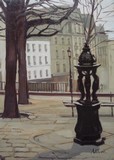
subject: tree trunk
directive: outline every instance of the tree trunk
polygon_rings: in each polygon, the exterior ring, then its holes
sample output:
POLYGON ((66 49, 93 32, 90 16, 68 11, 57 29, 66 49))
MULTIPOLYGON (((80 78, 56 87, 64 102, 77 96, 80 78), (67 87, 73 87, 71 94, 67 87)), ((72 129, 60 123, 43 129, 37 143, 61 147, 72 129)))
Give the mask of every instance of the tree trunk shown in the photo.
POLYGON ((22 17, 18 20, 17 28, 18 44, 18 52, 19 68, 18 66, 19 72, 19 92, 18 103, 21 104, 27 104, 29 103, 28 98, 28 93, 27 78, 26 62, 26 20, 24 16, 22 17))
POLYGON ((4 111, 2 115, 3 118, 19 118, 20 116, 18 108, 16 92, 16 88, 15 84, 16 80, 16 71, 17 61, 16 44, 16 23, 15 25, 16 19, 16 11, 13 9, 16 9, 11 7, 13 6, 9 5, 7 6, 6 17, 6 79, 5 94, 4 107, 4 111))

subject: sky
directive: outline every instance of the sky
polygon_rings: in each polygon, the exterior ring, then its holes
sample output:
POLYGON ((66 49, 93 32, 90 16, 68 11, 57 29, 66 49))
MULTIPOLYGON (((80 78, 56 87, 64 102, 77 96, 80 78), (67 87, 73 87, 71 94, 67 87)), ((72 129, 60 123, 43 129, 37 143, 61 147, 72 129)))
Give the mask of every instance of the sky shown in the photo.
MULTIPOLYGON (((107 30, 111 31, 106 33, 108 34, 110 39, 114 39, 114 0, 103 0, 103 7, 107 8, 104 10, 106 11, 101 11, 104 13, 101 13, 101 18, 103 18, 103 20, 102 24, 104 24, 105 31, 106 30, 107 30), (113 13, 109 14, 109 11, 113 11, 113 13), (110 7, 107 7, 108 6, 110 7), (108 14, 110 15, 107 15, 108 14)), ((101 23, 100 21, 99 23, 101 23)))
MULTIPOLYGON (((107 30, 111 31, 106 33, 108 34, 110 39, 114 39, 114 0, 103 0, 102 6, 106 8, 104 9, 106 10, 102 11, 104 13, 101 13, 101 18, 103 18, 101 23, 101 21, 99 22, 98 23, 98 24, 102 23, 100 24, 104 24, 105 31, 106 30, 107 30), (106 12, 110 10, 111 11, 112 9, 113 13, 113 14, 108 15, 106 14, 110 12, 106 12), (107 9, 107 6, 111 6, 109 7, 107 9)), ((72 0, 52 0, 53 2, 60 1, 61 4, 63 1, 67 1, 65 2, 70 4, 74 1, 72 0)), ((31 2, 33 2, 36 0, 31 0, 31 2)), ((78 7, 82 9, 79 4, 78 7)), ((81 0, 82 2, 85 0, 81 0)), ((99 1, 101 0, 97 0, 99 1)))
MULTIPOLYGON (((111 5, 108 9, 107 7, 107 11, 110 11, 108 10, 113 11, 113 13, 105 17, 107 18, 105 18, 107 22, 105 25, 105 29, 107 30, 109 30, 113 31, 113 33, 112 31, 109 35, 110 38, 114 39, 114 6, 114 0, 104 0, 103 5, 104 6, 108 6, 110 3, 111 5)), ((108 12, 108 13, 109 13, 110 12, 108 12)))
MULTIPOLYGON (((104 24, 105 31, 106 30, 107 30, 111 31, 106 33, 108 34, 110 39, 114 39, 114 0, 103 0, 102 5, 104 9, 105 7, 104 11, 103 9, 101 14, 102 22, 100 21, 99 20, 98 24, 104 24), (109 15, 106 15, 110 13, 106 11, 113 11, 113 13, 109 15)), ((70 4, 71 2, 71 0, 65 0, 70 4)), ((79 4, 78 6, 81 10, 82 12, 82 8, 79 4)), ((84 0, 81 1, 83 2, 84 0)))

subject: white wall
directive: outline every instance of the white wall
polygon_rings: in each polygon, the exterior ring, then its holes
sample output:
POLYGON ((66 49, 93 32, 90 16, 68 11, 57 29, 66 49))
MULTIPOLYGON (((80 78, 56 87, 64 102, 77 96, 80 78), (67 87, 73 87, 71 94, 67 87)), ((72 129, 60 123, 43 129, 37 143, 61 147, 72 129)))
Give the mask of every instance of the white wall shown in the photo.
MULTIPOLYGON (((27 77, 28 75, 29 77, 28 72, 31 72, 31 78, 28 77, 28 80, 43 79, 47 78, 51 78, 51 65, 50 48, 50 42, 48 41, 27 41, 27 42, 30 46, 30 51, 28 52, 26 52, 27 68, 27 77), (31 64, 29 66, 28 64, 28 60, 27 56, 30 56, 30 60, 31 64), (36 66, 33 61, 33 56, 37 57, 36 58, 36 66), (36 45, 33 47, 35 47, 35 51, 33 51, 33 49, 32 44, 36 45), (45 55, 47 58, 47 65, 45 62, 45 55), (40 56, 41 58, 42 65, 41 63, 40 65, 39 58, 40 56), (39 45, 41 45, 41 51, 39 51, 39 45), (34 72, 36 72, 36 77, 34 76, 34 72), (46 74, 46 69, 48 73, 48 75, 46 75, 46 74), (47 47, 47 51, 46 52, 45 47, 47 47), (40 72, 42 71, 42 76, 40 76, 41 73, 40 72)), ((0 81, 6 81, 5 76, 6 78, 5 63, 6 51, 5 47, 6 47, 5 41, 4 39, 0 39, 0 63, 1 61, 0 70, 0 81)))
POLYGON ((51 65, 50 48, 50 42, 48 41, 27 41, 26 52, 27 71, 27 76, 28 80, 32 80, 41 79, 51 78, 51 65))
POLYGON ((0 81, 5 81, 5 76, 6 78, 5 73, 5 63, 6 49, 5 50, 6 43, 5 45, 5 41, 6 40, 0 39, 0 60, 1 64, 0 71, 1 76, 0 77, 0 81))

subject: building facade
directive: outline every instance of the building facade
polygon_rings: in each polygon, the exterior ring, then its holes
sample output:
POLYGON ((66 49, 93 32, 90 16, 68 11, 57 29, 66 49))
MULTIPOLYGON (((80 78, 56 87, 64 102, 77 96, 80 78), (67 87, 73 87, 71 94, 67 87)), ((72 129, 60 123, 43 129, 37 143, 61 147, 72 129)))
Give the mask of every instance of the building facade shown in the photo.
POLYGON ((27 41, 26 48, 26 56, 27 72, 27 78, 29 81, 33 81, 49 79, 51 78, 51 65, 50 48, 50 42, 48 41, 27 41))
MULTIPOLYGON (((76 69, 75 67, 78 63, 78 59, 80 54, 81 54, 85 41, 84 30, 84 26, 83 21, 81 21, 78 23, 74 21, 69 21, 65 26, 62 31, 58 34, 54 36, 49 38, 50 40, 51 48, 51 52, 52 72, 52 80, 55 82, 69 82, 69 66, 68 55, 67 51, 70 46, 72 53, 72 71, 74 87, 74 91, 78 90, 77 89, 77 78, 78 74, 76 69)), ((101 64, 101 65, 98 69, 98 74, 100 82, 100 86, 99 91, 109 91, 109 83, 108 85, 109 77, 109 69, 108 50, 108 45, 107 43, 108 37, 105 33, 104 28, 100 26, 95 26, 94 30, 93 31, 93 35, 97 34, 96 35, 93 39, 90 44, 91 53, 94 54, 97 59, 97 63, 101 64)), ((77 11, 80 12, 80 10, 77 11)), ((88 26, 89 25, 85 26, 88 27, 88 26)))
MULTIPOLYGON (((75 66, 78 62, 78 58, 82 50, 85 40, 83 32, 83 23, 81 22, 77 23, 76 21, 73 21, 69 19, 69 20, 64 27, 63 30, 56 35, 52 37, 48 38, 50 39, 51 48, 51 53, 52 71, 52 81, 57 82, 64 82, 69 83, 69 60, 68 53, 67 51, 70 46, 71 52, 71 59, 72 63, 71 65, 73 82, 74 88, 73 86, 74 91, 77 91, 77 71, 75 67, 75 66)), ((78 10, 78 14, 76 15, 80 14, 80 10, 78 10)))
POLYGON ((109 85, 109 91, 114 93, 114 40, 108 40, 108 47, 109 59, 109 63, 110 61, 109 66, 109 83, 108 81, 109 85))
POLYGON ((96 41, 96 52, 97 62, 101 65, 98 69, 99 81, 100 85, 99 86, 99 91, 102 92, 108 92, 109 90, 109 74, 110 76, 109 69, 109 62, 110 64, 109 57, 109 52, 110 48, 108 48, 108 42, 107 44, 108 38, 108 37, 105 33, 104 28, 100 25, 96 27, 97 32, 96 41))

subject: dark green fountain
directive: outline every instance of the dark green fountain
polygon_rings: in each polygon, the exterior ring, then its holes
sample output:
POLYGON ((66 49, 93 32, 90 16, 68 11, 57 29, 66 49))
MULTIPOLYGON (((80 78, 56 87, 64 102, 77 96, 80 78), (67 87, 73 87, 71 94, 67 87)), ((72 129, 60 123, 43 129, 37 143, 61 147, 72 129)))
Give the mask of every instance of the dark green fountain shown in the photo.
POLYGON ((75 127, 76 136, 73 141, 82 145, 99 145, 104 144, 104 138, 101 138, 102 128, 99 118, 99 113, 98 111, 100 107, 100 103, 98 100, 96 93, 99 88, 99 77, 96 75, 97 69, 100 65, 101 64, 96 64, 96 59, 94 55, 92 55, 89 47, 86 43, 80 56, 79 57, 79 63, 76 67, 78 72, 78 88, 81 94, 80 97, 80 99, 75 102, 76 107, 78 116, 77 119, 77 123, 75 127))

